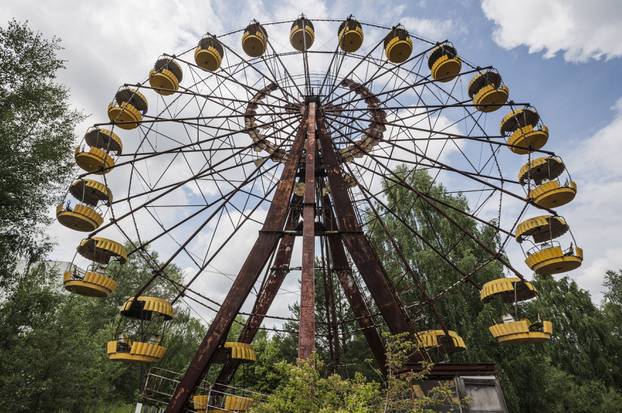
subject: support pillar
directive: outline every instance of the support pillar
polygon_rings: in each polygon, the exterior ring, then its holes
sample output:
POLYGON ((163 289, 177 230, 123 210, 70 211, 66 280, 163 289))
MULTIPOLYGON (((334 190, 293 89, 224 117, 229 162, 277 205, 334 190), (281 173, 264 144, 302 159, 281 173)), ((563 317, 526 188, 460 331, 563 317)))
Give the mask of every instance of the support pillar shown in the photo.
POLYGON ((308 102, 307 111, 305 169, 305 189, 303 203, 303 240, 300 313, 299 332, 298 359, 308 359, 315 350, 315 240, 315 220, 316 202, 315 198, 316 188, 315 166, 316 160, 316 102, 308 102))

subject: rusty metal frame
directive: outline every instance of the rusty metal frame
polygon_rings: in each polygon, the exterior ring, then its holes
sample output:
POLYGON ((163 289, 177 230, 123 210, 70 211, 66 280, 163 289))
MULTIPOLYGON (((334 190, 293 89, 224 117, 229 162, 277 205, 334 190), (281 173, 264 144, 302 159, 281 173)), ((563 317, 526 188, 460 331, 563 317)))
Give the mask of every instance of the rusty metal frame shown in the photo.
MULTIPOLYGON (((426 379, 443 379, 452 378, 458 376, 493 376, 497 377, 498 373, 495 363, 437 363, 432 366, 426 374, 426 379)), ((413 371, 420 372, 424 370, 421 364, 415 363, 408 363, 397 373, 399 374, 413 371)))
MULTIPOLYGON (((324 304, 327 326, 327 338, 329 350, 330 361, 327 365, 328 370, 332 373, 336 372, 337 366, 339 366, 341 361, 341 352, 339 328, 337 320, 335 294, 332 265, 329 261, 330 256, 325 235, 320 237, 321 259, 321 276, 323 284, 324 298, 324 304)), ((322 197, 322 204, 320 211, 324 211, 326 207, 322 197)), ((325 188, 319 189, 321 193, 325 188)), ((327 224, 324 219, 323 225, 327 224)), ((322 217, 325 215, 322 213, 322 217)))
MULTIPOLYGON (((178 413, 184 410, 193 391, 201 382, 209 368, 217 351, 224 341, 232 323, 270 257, 278 246, 275 267, 261 290, 252 313, 240 336, 240 341, 251 343, 287 272, 296 234, 283 230, 296 224, 300 212, 294 212, 292 195, 296 176, 300 166, 304 148, 305 160, 304 165, 305 187, 302 209, 303 217, 303 247, 300 326, 299 331, 299 358, 308 358, 315 348, 315 235, 325 236, 332 262, 332 269, 336 274, 380 369, 384 371, 386 358, 384 346, 370 311, 353 277, 346 254, 347 249, 391 333, 413 332, 413 327, 376 253, 365 235, 357 218, 343 178, 340 165, 321 112, 317 113, 316 101, 308 101, 304 119, 299 127, 261 231, 221 307, 210 326, 189 367, 177 388, 165 413, 178 413), (317 235, 315 224, 316 206, 316 163, 321 162, 329 182, 333 203, 327 195, 322 205, 324 220, 333 231, 317 235)), ((221 370, 217 384, 230 382, 239 364, 230 360, 221 370)), ((420 360, 420 354, 412 360, 420 360)))

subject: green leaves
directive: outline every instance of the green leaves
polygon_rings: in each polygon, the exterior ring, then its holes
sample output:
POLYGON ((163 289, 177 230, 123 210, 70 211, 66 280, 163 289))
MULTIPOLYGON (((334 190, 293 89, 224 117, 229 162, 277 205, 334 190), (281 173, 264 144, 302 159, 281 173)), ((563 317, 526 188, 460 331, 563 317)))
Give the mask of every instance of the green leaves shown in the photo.
POLYGON ((58 39, 47 39, 40 33, 33 31, 26 24, 11 20, 6 27, 0 28, 0 136, 1 149, 0 154, 0 286, 8 287, 17 260, 22 259, 32 262, 42 257, 50 247, 42 227, 49 223, 48 209, 66 188, 68 180, 74 169, 72 158, 72 146, 75 139, 74 128, 84 116, 69 107, 67 89, 55 81, 57 71, 63 68, 63 61, 56 55, 61 50, 58 39))
MULTIPOLYGON (((540 318, 553 321, 554 334, 550 343, 529 345, 498 345, 487 329, 507 309, 497 302, 481 305, 478 290, 465 283, 454 289, 435 305, 449 327, 455 330, 466 340, 467 350, 453 358, 457 361, 494 361, 498 367, 507 403, 511 411, 551 411, 556 412, 607 411, 611 400, 619 400, 622 380, 622 272, 607 272, 605 302, 602 309, 594 305, 589 294, 568 278, 555 279, 538 277, 535 283, 540 295, 538 299, 521 306, 523 314, 533 320, 540 318), (575 400, 567 393, 573 391, 591 400, 575 400), (587 397, 588 390, 595 393, 587 397)), ((425 172, 399 167, 396 172, 410 185, 422 193, 428 193, 445 205, 439 206, 450 219, 446 218, 415 192, 388 180, 384 184, 387 189, 387 207, 377 206, 390 233, 397 241, 428 295, 432 295, 459 280, 462 275, 444 260, 444 256, 463 272, 468 273, 491 256, 472 239, 466 237, 452 221, 469 231, 477 239, 492 250, 499 250, 499 235, 493 227, 480 223, 469 217, 467 204, 463 196, 449 194, 425 172)), ((387 234, 371 214, 366 218, 372 220, 368 234, 397 287, 403 300, 407 304, 421 299, 417 282, 413 277, 402 277, 403 265, 388 240, 387 234)), ((473 274, 473 280, 479 285, 503 275, 503 268, 496 260, 473 274)), ((438 322, 426 307, 418 323, 418 329, 438 328, 438 322)))
POLYGON ((324 378, 320 373, 322 367, 321 363, 316 357, 311 359, 293 364, 281 362, 276 366, 282 378, 282 384, 270 395, 264 403, 259 403, 250 410, 254 413, 369 413, 378 411, 378 404, 382 399, 379 384, 367 381, 359 373, 351 380, 344 379, 336 374, 324 378))

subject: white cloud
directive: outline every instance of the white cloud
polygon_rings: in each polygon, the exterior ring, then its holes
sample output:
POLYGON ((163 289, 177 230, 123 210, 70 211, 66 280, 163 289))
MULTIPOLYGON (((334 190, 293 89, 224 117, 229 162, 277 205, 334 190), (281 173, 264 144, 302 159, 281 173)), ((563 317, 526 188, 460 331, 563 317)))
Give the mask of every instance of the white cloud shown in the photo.
POLYGON ((594 256, 593 251, 587 251, 586 254, 593 254, 587 256, 585 266, 574 278, 581 287, 590 291, 594 302, 598 304, 602 301, 604 289, 603 283, 605 274, 608 270, 612 270, 616 271, 622 268, 622 248, 611 245, 594 256))
POLYGON ((433 41, 440 41, 447 40, 449 36, 458 32, 461 32, 465 29, 460 28, 453 19, 442 20, 440 19, 433 19, 410 17, 406 17, 401 20, 401 22, 407 30, 412 33, 433 41))
POLYGON ((622 56, 622 44, 619 40, 622 36, 622 6, 618 0, 598 0, 593 1, 571 0, 550 0, 546 1, 532 0, 514 1, 482 0, 481 5, 487 18, 494 21, 496 25, 493 35, 494 41, 502 47, 509 49, 523 45, 528 47, 530 53, 544 53, 544 58, 550 58, 563 51, 565 61, 572 62, 584 62, 590 59, 612 58, 622 56))
POLYGON ((622 147, 622 99, 621 97, 613 108, 614 116, 611 122, 587 139, 583 139, 579 145, 564 158, 578 186, 577 198, 571 203, 559 211, 568 221, 577 239, 577 244, 584 248, 584 263, 582 267, 570 274, 582 287, 588 289, 597 303, 601 300, 602 284, 606 270, 616 270, 622 267, 622 248, 620 248, 619 235, 622 231, 622 221, 619 217, 622 191, 622 168, 619 161, 622 147))
POLYGON ((597 132, 588 141, 582 141, 577 150, 573 154, 573 160, 577 165, 574 167, 579 169, 581 173, 581 177, 588 178, 590 182, 601 181, 622 180, 622 170, 619 156, 622 151, 622 98, 619 98, 612 108, 614 115, 613 121, 597 132))

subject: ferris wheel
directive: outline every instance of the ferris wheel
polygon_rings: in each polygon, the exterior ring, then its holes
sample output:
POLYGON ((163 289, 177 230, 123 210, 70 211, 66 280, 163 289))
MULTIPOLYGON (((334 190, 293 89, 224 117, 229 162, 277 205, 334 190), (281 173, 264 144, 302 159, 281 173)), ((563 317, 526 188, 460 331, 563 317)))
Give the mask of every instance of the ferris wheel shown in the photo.
MULTIPOLYGON (((385 27, 355 20, 300 18, 264 24, 253 20, 246 28, 219 35, 208 33, 189 50, 159 56, 143 81, 119 86, 107 108, 109 120, 90 127, 74 154, 82 171, 68 189, 66 200, 56 208, 60 224, 87 234, 77 247, 76 259, 64 274, 64 287, 72 293, 106 298, 118 285, 105 268, 112 262, 124 263, 133 254, 146 255, 154 274, 123 306, 118 334, 106 345, 109 359, 142 363, 159 362, 166 354, 163 326, 174 316, 173 304, 203 303, 215 312, 206 337, 166 411, 181 411, 210 367, 220 365, 219 383, 228 384, 240 363, 255 361, 252 340, 265 319, 287 319, 268 313, 271 306, 298 256, 301 262, 299 356, 306 359, 315 349, 315 272, 320 265, 324 282, 340 285, 381 370, 386 359, 380 328, 394 333, 411 332, 421 345, 420 360, 468 347, 457 326, 449 325, 435 306, 451 292, 469 285, 479 288, 482 301, 499 299, 509 305, 538 296, 535 287, 507 258, 506 247, 516 240, 525 253, 525 263, 536 275, 549 276, 580 267, 584 254, 556 209, 574 200, 577 189, 560 157, 544 148, 550 133, 536 108, 510 99, 510 90, 495 67, 471 64, 450 41, 430 41, 409 33, 403 26, 385 27), (434 230, 424 232, 398 212, 389 198, 395 188, 412 193, 435 222, 441 222, 460 236, 450 245, 441 245, 434 230), (423 247, 455 275, 447 285, 428 286, 418 264, 404 256, 409 243, 423 247), (397 273, 411 277, 419 287, 414 293, 401 291, 367 236, 372 226, 383 234, 384 250, 391 252, 397 273), (475 244, 483 257, 467 269, 455 262, 452 253, 464 242, 475 244), (196 285, 207 277, 217 277, 231 288, 222 302, 196 285), (506 269, 479 286, 474 276, 492 262, 506 269), (224 341, 238 314, 248 316, 237 342, 224 341), (493 232, 499 242, 484 242, 459 216, 493 232), (170 282, 177 294, 171 301, 157 295, 155 281, 170 282), (166 268, 172 265, 185 269, 182 283, 166 277, 166 268), (233 274, 222 271, 216 263, 243 258, 233 274), (412 177, 425 172, 429 178, 427 189, 415 184, 412 177), (519 171, 505 166, 519 156, 526 162, 519 171), (458 195, 465 202, 463 208, 447 201, 446 195, 458 195), (397 224, 411 239, 396 239, 392 229, 397 224), (241 251, 249 230, 257 240, 241 251), (161 254, 158 262, 148 257, 147 247, 161 254), (243 313, 245 303, 253 309, 243 313)), ((501 343, 546 341, 552 336, 552 322, 544 320, 531 321, 516 314, 491 325, 490 332, 501 343)), ((251 403, 247 397, 229 395, 217 401, 224 410, 244 411, 251 403)), ((196 409, 204 411, 211 399, 195 393, 196 409)))

